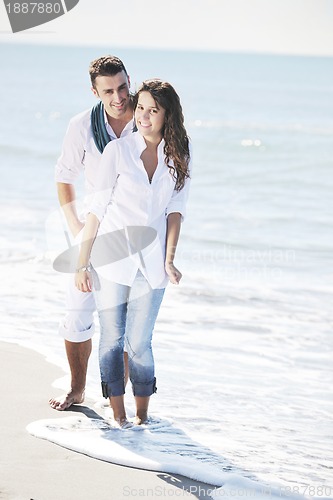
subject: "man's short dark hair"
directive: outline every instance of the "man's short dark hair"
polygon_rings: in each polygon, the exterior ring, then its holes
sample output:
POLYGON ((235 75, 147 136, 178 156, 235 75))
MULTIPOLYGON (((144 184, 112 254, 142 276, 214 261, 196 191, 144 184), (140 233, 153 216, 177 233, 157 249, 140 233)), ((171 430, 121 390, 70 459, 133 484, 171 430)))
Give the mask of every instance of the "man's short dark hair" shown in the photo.
POLYGON ((127 74, 126 68, 123 63, 118 57, 109 55, 94 60, 90 63, 89 70, 90 77, 92 86, 95 88, 95 81, 98 76, 113 76, 122 71, 123 71, 127 74))

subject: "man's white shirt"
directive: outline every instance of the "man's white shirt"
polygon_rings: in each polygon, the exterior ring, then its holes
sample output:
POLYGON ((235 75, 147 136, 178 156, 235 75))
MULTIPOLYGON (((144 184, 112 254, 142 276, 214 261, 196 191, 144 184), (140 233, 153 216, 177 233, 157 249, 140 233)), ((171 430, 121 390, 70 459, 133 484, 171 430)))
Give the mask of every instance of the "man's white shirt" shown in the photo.
MULTIPOLYGON (((94 191, 96 178, 98 174, 99 163, 101 158, 101 154, 98 150, 95 144, 92 132, 91 121, 91 108, 71 118, 64 139, 62 147, 62 151, 55 168, 55 178, 56 182, 70 184, 74 184, 83 172, 85 176, 85 186, 86 194, 89 195, 94 191)), ((132 133, 134 125, 134 120, 131 120, 125 127, 122 132, 120 137, 124 137, 132 133)), ((117 137, 107 120, 106 114, 104 110, 104 115, 106 128, 109 135, 112 140, 116 140, 117 137)))

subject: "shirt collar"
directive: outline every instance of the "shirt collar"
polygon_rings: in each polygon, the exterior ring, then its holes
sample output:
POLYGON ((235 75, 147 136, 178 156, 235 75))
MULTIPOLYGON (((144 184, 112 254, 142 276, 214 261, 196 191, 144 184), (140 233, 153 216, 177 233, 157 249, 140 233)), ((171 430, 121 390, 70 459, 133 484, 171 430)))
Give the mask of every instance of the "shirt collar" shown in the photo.
MULTIPOLYGON (((108 121, 107 116, 105 109, 104 110, 104 121, 106 129, 109 135, 112 139, 116 139, 119 137, 117 137, 108 121)), ((124 128, 121 134, 122 137, 123 132, 127 130, 129 127, 132 131, 135 125, 134 117, 133 115, 133 119, 128 122, 124 128)))
MULTIPOLYGON (((143 137, 139 132, 135 132, 134 134, 137 146, 137 148, 139 156, 140 156, 147 146, 145 141, 143 137)), ((158 157, 159 159, 162 155, 164 158, 164 150, 165 140, 162 138, 161 142, 159 143, 157 151, 158 153, 158 157)))

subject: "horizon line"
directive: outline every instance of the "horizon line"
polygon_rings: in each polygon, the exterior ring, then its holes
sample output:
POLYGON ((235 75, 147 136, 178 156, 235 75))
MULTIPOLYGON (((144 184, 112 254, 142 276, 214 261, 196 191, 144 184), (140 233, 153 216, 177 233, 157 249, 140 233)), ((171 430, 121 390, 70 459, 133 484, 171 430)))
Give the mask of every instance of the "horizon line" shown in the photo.
MULTIPOLYGON (((328 58, 332 58, 333 54, 317 53, 297 52, 277 51, 257 49, 241 49, 221 48, 215 49, 208 47, 204 48, 194 47, 168 47, 164 46, 158 47, 140 46, 128 44, 129 45, 111 44, 117 49, 138 51, 142 50, 156 52, 160 51, 169 52, 193 52, 204 53, 238 55, 251 55, 274 56, 297 57, 328 58)), ((110 44, 107 42, 83 42, 85 41, 76 42, 68 40, 61 41, 57 40, 52 40, 40 42, 32 40, 21 39, 19 40, 1 40, 1 34, 11 34, 14 36, 16 35, 8 31, 0 31, 0 44, 21 45, 42 46, 69 47, 84 48, 105 47, 110 44)), ((46 31, 44 32, 31 30, 29 34, 34 35, 43 35, 55 32, 46 31)), ((28 33, 24 36, 29 36, 28 33)))

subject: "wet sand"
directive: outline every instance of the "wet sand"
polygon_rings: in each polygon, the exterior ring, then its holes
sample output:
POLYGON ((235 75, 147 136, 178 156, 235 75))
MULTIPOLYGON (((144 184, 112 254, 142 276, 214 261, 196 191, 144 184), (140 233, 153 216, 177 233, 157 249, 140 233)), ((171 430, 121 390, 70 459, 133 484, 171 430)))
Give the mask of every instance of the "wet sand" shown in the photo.
POLYGON ((1 405, 0 430, 1 453, 0 458, 0 500, 119 500, 127 498, 172 498, 209 499, 209 492, 213 487, 181 476, 142 470, 111 464, 71 451, 47 441, 33 437, 27 432, 26 425, 35 420, 76 415, 78 411, 88 411, 89 400, 82 406, 76 406, 65 412, 58 412, 49 407, 47 399, 58 394, 59 390, 52 388, 52 381, 64 375, 61 369, 47 362, 43 356, 34 351, 15 344, 0 342, 0 359, 1 363, 0 384, 1 405))

